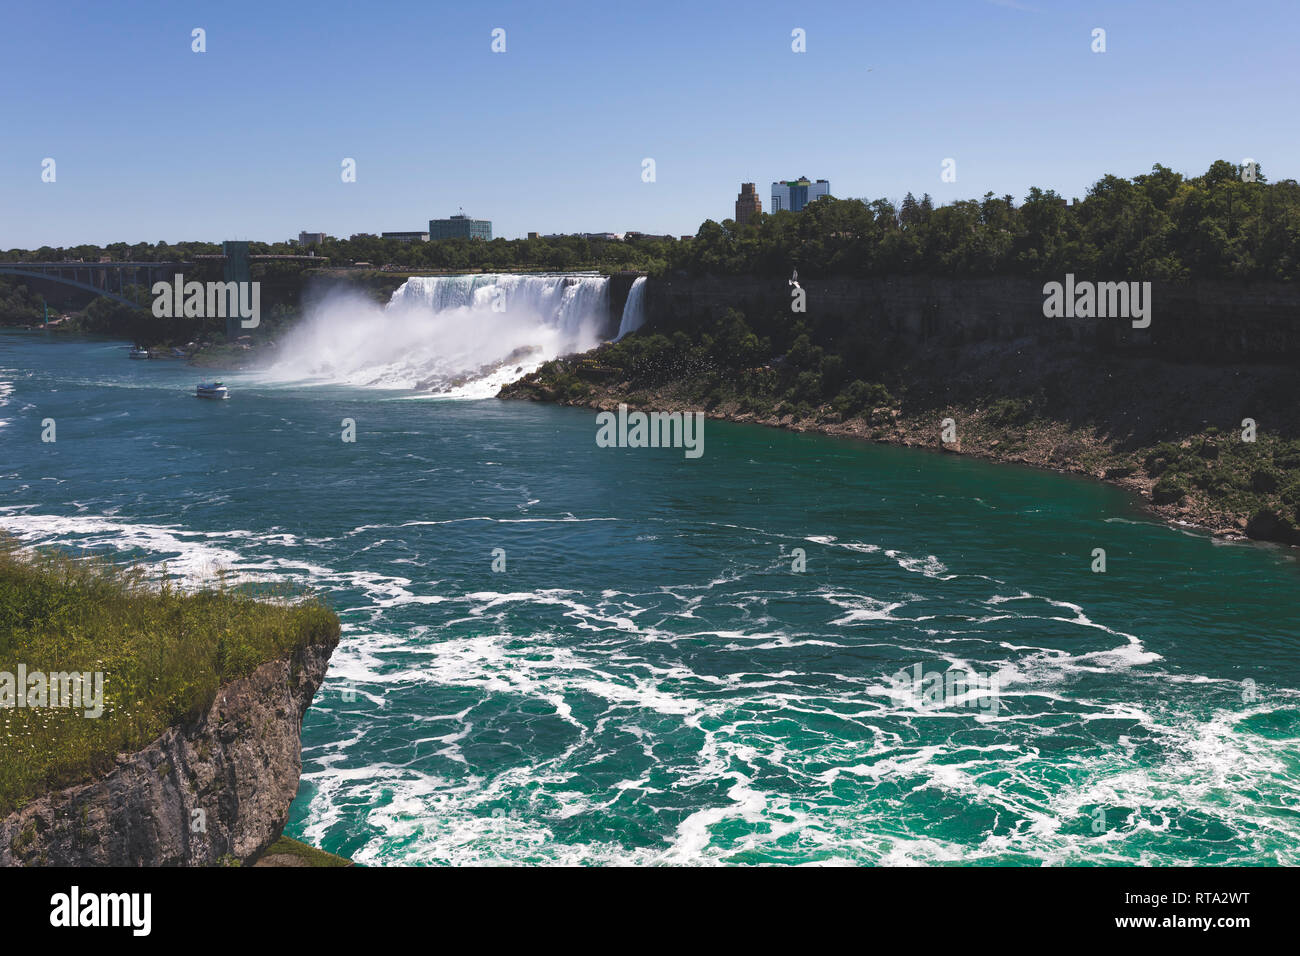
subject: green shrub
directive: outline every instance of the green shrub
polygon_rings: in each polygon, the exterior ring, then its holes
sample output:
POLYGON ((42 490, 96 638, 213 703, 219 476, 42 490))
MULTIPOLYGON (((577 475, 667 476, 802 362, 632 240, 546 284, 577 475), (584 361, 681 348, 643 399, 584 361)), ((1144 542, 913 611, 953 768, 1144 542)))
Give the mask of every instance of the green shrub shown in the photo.
POLYGON ((1181 467, 1177 477, 1201 489, 1207 488, 1212 484, 1213 474, 1200 458, 1193 458, 1184 462, 1185 467, 1181 467))
POLYGON ((1250 481, 1251 489, 1258 493, 1268 493, 1274 491, 1279 487, 1281 476, 1276 469, 1269 467, 1260 467, 1252 470, 1250 481))
POLYGON ((1033 413, 1032 405, 1028 401, 1021 399, 1003 398, 992 403, 989 409, 988 418, 991 423, 998 426, 1009 426, 1026 424, 1032 419, 1033 413))
POLYGON ((823 383, 821 373, 814 371, 803 371, 798 374, 793 385, 790 390, 789 395, 791 400, 798 403, 806 403, 819 402, 822 395, 823 383))
POLYGON ((1148 453, 1144 460, 1144 469, 1153 477, 1158 477, 1170 467, 1183 459, 1184 450, 1175 444, 1167 442, 1158 445, 1148 453))
POLYGON ((1180 478, 1166 475, 1156 482, 1152 490, 1151 499, 1154 504, 1165 504, 1179 501, 1188 493, 1185 485, 1180 478))
POLYGON ((1275 466, 1284 471, 1291 471, 1300 470, 1300 440, 1278 442, 1273 450, 1272 459, 1275 466))
POLYGON ((869 384, 861 380, 855 380, 842 391, 832 402, 832 407, 844 418, 854 417, 875 408, 894 404, 894 398, 883 384, 869 384))
POLYGON ((1296 521, 1300 524, 1300 479, 1295 479, 1283 489, 1279 496, 1296 521))

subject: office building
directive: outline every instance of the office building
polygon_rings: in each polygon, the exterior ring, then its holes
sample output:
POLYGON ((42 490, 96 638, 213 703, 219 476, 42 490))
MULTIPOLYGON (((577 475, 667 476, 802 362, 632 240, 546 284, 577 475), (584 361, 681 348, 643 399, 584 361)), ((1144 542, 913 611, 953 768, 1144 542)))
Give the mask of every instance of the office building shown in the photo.
POLYGON ((793 181, 772 182, 772 213, 784 210, 799 212, 809 203, 819 198, 830 195, 829 180, 821 179, 813 182, 804 177, 793 181))
POLYGON ((429 221, 429 239, 434 241, 445 239, 459 238, 492 240, 491 221, 473 219, 461 213, 446 219, 434 219, 429 221))

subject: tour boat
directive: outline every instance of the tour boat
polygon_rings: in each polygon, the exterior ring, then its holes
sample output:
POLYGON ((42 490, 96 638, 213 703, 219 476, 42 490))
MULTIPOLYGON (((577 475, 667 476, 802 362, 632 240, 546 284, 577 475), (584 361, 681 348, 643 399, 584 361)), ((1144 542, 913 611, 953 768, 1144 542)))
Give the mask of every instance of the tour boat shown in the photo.
POLYGON ((129 353, 129 357, 132 359, 150 359, 150 353, 147 349, 139 348, 132 348, 129 353))
POLYGON ((228 389, 222 382, 213 382, 200 384, 196 388, 196 396, 201 398, 216 399, 226 399, 228 396, 228 389))

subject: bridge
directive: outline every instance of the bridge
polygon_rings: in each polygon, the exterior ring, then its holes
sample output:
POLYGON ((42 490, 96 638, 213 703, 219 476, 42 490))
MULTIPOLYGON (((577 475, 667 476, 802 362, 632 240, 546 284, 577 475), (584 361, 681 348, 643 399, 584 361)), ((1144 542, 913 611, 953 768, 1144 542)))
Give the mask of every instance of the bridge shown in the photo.
MULTIPOLYGON (((150 290, 156 281, 171 281, 178 272, 182 273, 195 262, 187 261, 138 262, 120 261, 86 262, 65 260, 54 262, 0 262, 0 274, 48 280, 105 297, 132 307, 140 305, 124 296, 127 286, 135 285, 150 290)), ((254 261, 292 261, 324 267, 329 263, 329 257, 289 255, 248 255, 246 242, 223 242, 224 253, 194 255, 194 261, 222 262, 226 280, 245 281, 250 279, 250 263, 254 261)))
POLYGON ((133 307, 139 305, 125 296, 126 287, 135 285, 150 289, 156 281, 170 280, 177 271, 183 271, 189 262, 128 262, 118 261, 104 262, 60 261, 56 262, 0 262, 0 274, 49 280, 108 298, 133 307))

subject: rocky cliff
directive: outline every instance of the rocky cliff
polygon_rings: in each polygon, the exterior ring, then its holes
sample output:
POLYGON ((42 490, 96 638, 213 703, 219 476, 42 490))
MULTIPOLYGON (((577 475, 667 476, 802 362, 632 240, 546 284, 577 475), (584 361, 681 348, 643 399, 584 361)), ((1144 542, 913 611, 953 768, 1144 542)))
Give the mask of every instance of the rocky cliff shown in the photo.
POLYGON ((271 845, 281 833, 298 788, 301 765, 301 721, 324 677, 336 640, 325 644, 308 644, 288 658, 266 662, 246 677, 223 685, 203 717, 190 726, 174 727, 139 752, 120 755, 115 768, 102 778, 35 799, 0 822, 0 865, 101 866, 199 866, 248 861, 271 845))
POLYGON ((499 397, 554 401, 609 410, 623 402, 646 411, 705 411, 710 417, 923 447, 1080 473, 1120 484, 1141 495, 1155 515, 1221 533, 1300 545, 1300 384, 1294 370, 1300 351, 1300 286, 1283 283, 1208 281, 1151 284, 1148 328, 1135 328, 1129 318, 1047 318, 1042 282, 1020 278, 964 279, 921 277, 801 279, 806 312, 791 312, 792 286, 788 280, 675 276, 646 283, 646 328, 635 339, 552 364, 502 389, 499 397), (738 367, 714 345, 730 334, 726 312, 740 310, 753 332, 772 338, 772 356, 760 367, 738 367), (794 327, 809 330, 818 347, 792 360, 794 327), (957 439, 943 443, 940 425, 952 418, 957 439))
POLYGON ((1043 280, 1011 277, 987 278, 952 278, 915 275, 877 278, 811 278, 800 281, 806 295, 806 315, 792 314, 789 281, 740 277, 680 277, 650 280, 646 288, 646 317, 664 329, 702 327, 732 307, 750 316, 780 314, 816 322, 839 321, 868 330, 886 349, 903 354, 919 347, 967 347, 980 342, 1031 339, 1050 350, 1069 343, 1094 352, 1148 355, 1171 361, 1271 363, 1300 356, 1300 286, 1278 282, 1210 280, 1152 283, 1150 326, 1136 329, 1127 319, 1044 318, 1043 280))

